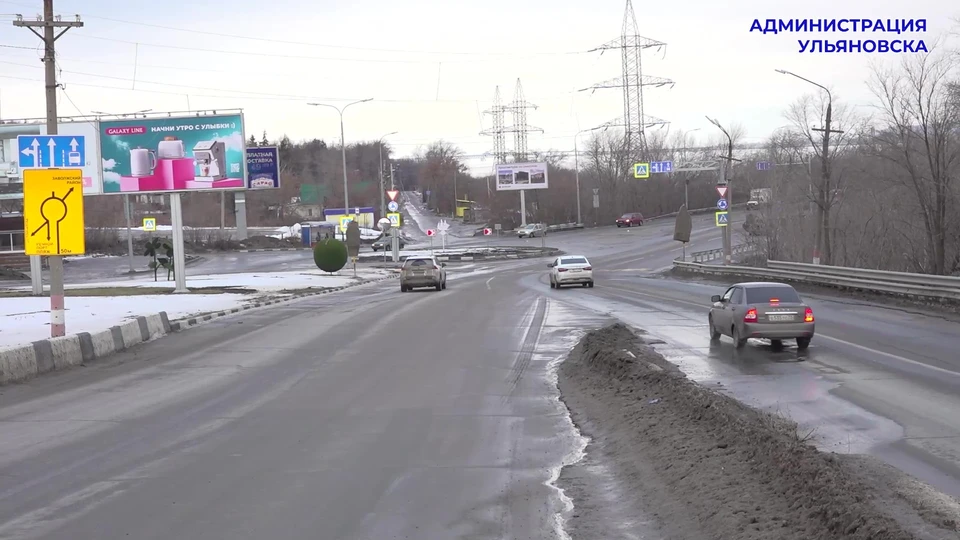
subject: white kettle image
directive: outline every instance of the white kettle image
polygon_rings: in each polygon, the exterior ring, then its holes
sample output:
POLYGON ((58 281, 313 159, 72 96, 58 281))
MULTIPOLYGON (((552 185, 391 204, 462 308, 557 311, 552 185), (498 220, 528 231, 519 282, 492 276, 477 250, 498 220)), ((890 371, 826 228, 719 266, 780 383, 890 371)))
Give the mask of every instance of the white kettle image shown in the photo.
POLYGON ((153 152, 147 149, 139 148, 131 150, 130 160, 131 176, 136 177, 145 177, 152 176, 157 164, 157 157, 153 152))

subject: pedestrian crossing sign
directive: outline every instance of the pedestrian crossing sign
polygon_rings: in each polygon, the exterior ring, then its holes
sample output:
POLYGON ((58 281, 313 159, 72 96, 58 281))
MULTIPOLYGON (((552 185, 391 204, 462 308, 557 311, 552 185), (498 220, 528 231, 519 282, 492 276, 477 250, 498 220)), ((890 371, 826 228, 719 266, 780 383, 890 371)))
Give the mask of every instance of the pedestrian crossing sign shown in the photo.
POLYGON ((650 165, 649 161, 644 163, 636 163, 634 166, 634 174, 635 178, 640 179, 648 179, 650 176, 650 165))
POLYGON ((719 211, 715 213, 716 226, 721 227, 728 226, 728 211, 719 211))

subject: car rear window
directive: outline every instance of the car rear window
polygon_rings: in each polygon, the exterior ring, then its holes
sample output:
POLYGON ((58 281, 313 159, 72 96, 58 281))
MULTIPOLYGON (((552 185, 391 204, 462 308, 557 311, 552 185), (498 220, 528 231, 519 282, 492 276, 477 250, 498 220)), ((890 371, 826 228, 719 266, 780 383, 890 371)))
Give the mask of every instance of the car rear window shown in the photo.
POLYGON ((776 299, 782 303, 800 303, 801 300, 798 294, 792 287, 782 286, 765 286, 763 287, 750 287, 746 288, 746 301, 748 304, 761 303, 768 303, 772 299, 776 299))
POLYGON ((588 264, 586 259, 581 257, 579 258, 576 257, 572 258, 561 258, 561 264, 588 264))
POLYGON ((404 264, 404 267, 413 267, 432 266, 432 261, 428 259, 407 259, 404 264))

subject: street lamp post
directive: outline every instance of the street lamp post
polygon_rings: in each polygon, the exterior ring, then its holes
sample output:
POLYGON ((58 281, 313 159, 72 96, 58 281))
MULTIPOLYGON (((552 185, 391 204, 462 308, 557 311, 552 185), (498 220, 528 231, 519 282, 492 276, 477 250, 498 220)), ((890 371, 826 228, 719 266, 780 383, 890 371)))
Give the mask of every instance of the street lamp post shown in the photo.
POLYGON ((598 129, 606 129, 602 127, 598 127, 580 130, 575 134, 574 139, 575 169, 577 204, 577 223, 582 224, 581 213, 581 203, 579 171, 578 146, 578 138, 580 134, 597 130, 598 129))
POLYGON ((821 169, 821 181, 816 198, 817 214, 817 228, 815 249, 813 255, 813 264, 820 264, 820 257, 821 251, 825 256, 826 264, 830 264, 831 254, 831 249, 826 235, 829 228, 829 209, 832 192, 830 185, 829 139, 831 133, 843 133, 843 130, 831 130, 832 112, 832 94, 828 88, 820 84, 792 72, 780 69, 774 70, 779 73, 792 76, 818 87, 826 92, 828 97, 828 103, 825 118, 825 126, 821 129, 813 128, 813 131, 823 131, 821 169))
POLYGON ((373 97, 349 103, 340 108, 333 105, 318 103, 308 103, 308 105, 315 106, 323 106, 332 108, 337 111, 340 117, 341 144, 342 148, 342 167, 344 190, 344 205, 345 215, 349 215, 348 182, 347 176, 346 159, 344 131, 343 114, 348 107, 355 104, 372 101, 373 97))
POLYGON ((384 179, 383 160, 382 150, 383 144, 383 139, 387 137, 399 133, 396 131, 384 135, 378 140, 379 156, 379 181, 381 205, 381 215, 380 213, 381 220, 386 214, 385 191, 384 179))
MULTIPOLYGON (((684 175, 684 205, 688 211, 690 210, 689 203, 688 195, 689 179, 689 175, 684 175)), ((686 134, 696 131, 698 131, 702 128, 696 128, 685 132, 681 131, 681 143, 685 149, 687 145, 686 138, 686 134)))

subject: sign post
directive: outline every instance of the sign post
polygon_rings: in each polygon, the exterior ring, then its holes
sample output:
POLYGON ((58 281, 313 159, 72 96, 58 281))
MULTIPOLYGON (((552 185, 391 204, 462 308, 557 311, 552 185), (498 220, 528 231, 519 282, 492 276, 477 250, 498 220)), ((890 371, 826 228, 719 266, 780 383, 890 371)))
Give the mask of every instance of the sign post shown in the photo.
POLYGON ((483 230, 483 234, 485 237, 486 241, 486 245, 489 249, 490 241, 489 243, 489 238, 492 234, 493 232, 494 231, 489 228, 484 228, 483 230))
POLYGON ((442 243, 442 250, 445 250, 445 239, 450 226, 445 220, 441 219, 437 225, 437 229, 441 235, 442 243))
POLYGON ((431 255, 433 255, 433 238, 435 235, 435 231, 432 229, 427 229, 426 233, 430 241, 430 247, 431 255))
POLYGON ((81 255, 85 253, 85 235, 83 197, 83 172, 79 169, 27 169, 22 171, 24 191, 24 220, 25 254, 33 256, 48 256, 51 260, 51 337, 65 336, 65 313, 62 266, 62 255, 81 255))

